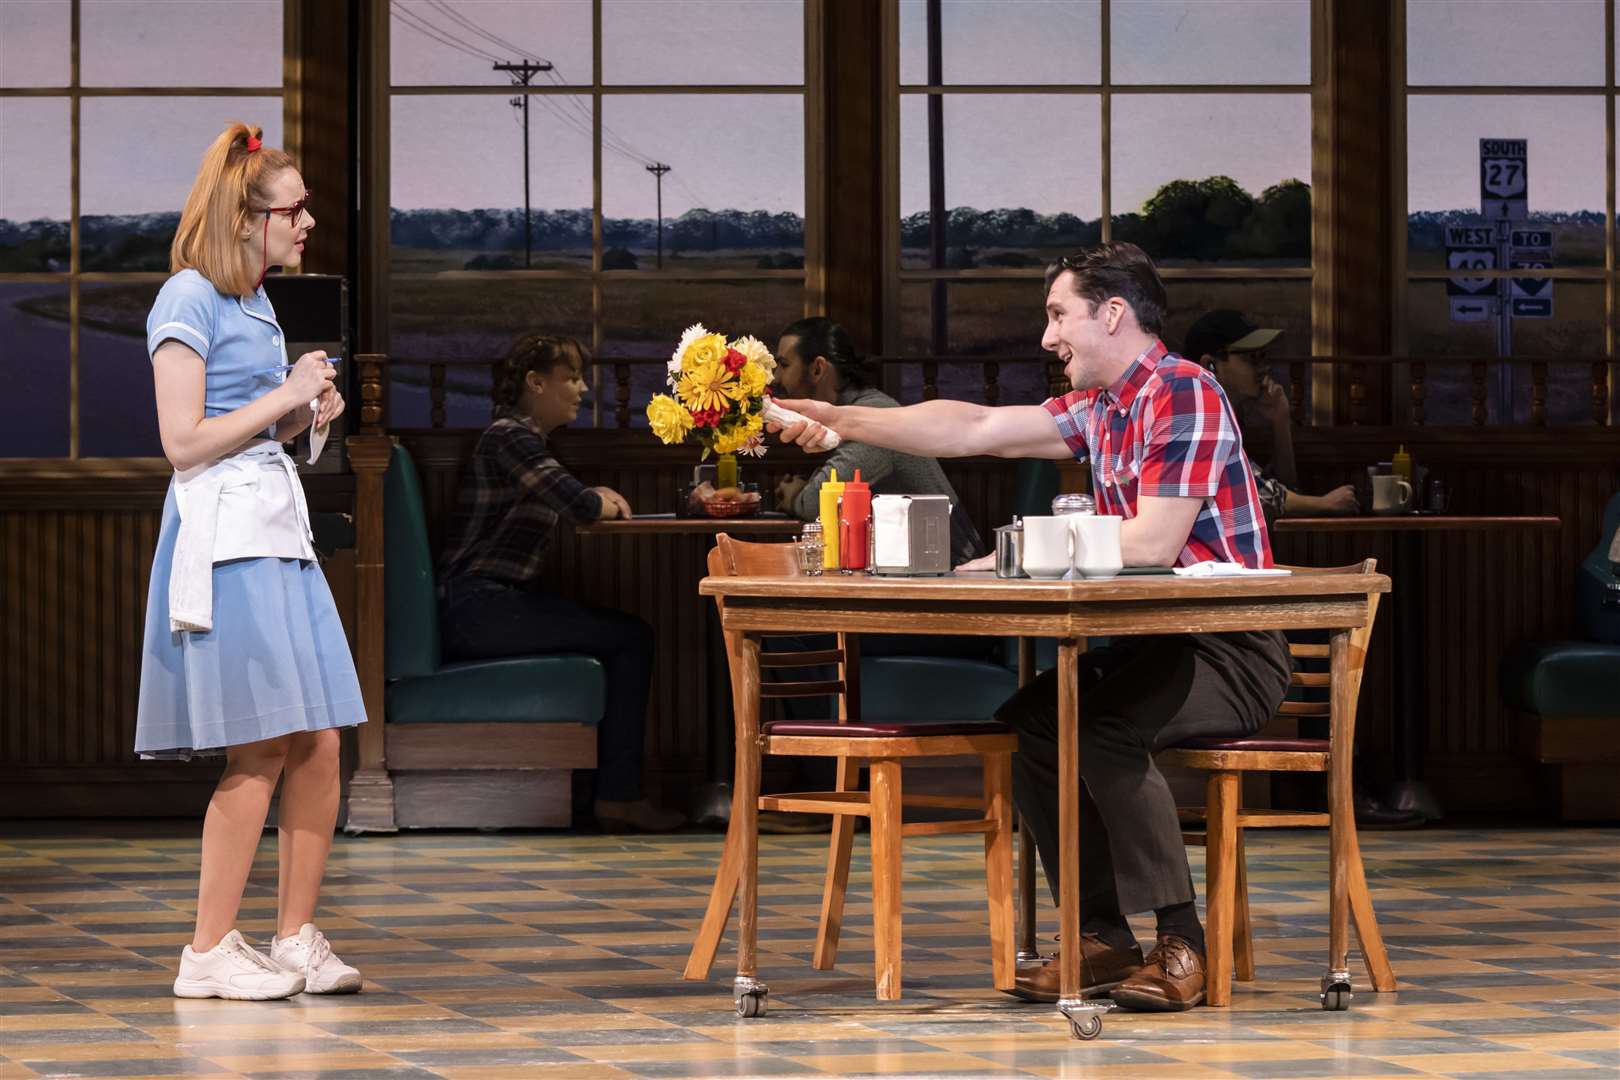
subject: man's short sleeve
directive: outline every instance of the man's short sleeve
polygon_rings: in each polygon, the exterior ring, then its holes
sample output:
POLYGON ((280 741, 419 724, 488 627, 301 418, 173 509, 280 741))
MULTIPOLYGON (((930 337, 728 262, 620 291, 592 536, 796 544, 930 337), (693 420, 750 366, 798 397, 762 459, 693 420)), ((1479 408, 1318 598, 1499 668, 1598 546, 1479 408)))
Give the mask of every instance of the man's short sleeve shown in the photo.
POLYGON ((1237 429, 1224 397, 1212 379, 1186 375, 1168 380, 1156 390, 1141 419, 1144 444, 1139 474, 1138 496, 1156 497, 1214 497, 1220 489, 1222 478, 1232 454, 1238 451, 1237 429))
POLYGON ((1061 436, 1078 461, 1088 460, 1090 452, 1085 438, 1095 394, 1091 391, 1075 390, 1061 396, 1048 399, 1041 404, 1052 416, 1061 436))
POLYGON ((216 291, 210 283, 199 275, 183 273, 170 277, 160 291, 147 319, 147 345, 150 358, 166 340, 175 340, 194 350, 206 361, 215 331, 216 291))

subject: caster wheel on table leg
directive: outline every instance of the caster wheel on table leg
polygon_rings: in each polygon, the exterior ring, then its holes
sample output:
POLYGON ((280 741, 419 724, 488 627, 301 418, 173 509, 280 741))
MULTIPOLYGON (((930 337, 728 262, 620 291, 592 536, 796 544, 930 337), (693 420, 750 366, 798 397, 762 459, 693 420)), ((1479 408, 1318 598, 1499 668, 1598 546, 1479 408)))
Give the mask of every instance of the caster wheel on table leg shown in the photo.
POLYGON ((739 976, 734 980, 733 989, 735 1006, 739 1017, 747 1019, 757 1018, 765 1015, 768 987, 762 980, 749 976, 739 976))
POLYGON ((1348 1010, 1353 993, 1348 971, 1333 971, 1322 978, 1320 998, 1324 1011, 1344 1011, 1348 1010))
POLYGON ((1102 1028, 1102 1017, 1098 1014, 1094 1014, 1083 1019, 1069 1019, 1071 1034, 1074 1038, 1087 1041, 1095 1039, 1100 1035, 1102 1028))

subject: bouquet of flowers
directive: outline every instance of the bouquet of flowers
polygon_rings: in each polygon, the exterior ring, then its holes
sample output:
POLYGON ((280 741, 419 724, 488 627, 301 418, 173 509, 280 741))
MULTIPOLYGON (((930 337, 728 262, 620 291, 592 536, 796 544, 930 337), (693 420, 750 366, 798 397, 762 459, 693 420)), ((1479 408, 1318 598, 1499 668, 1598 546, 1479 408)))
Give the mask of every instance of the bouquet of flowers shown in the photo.
MULTIPOLYGON (((655 394, 646 410, 652 432, 667 446, 682 442, 694 435, 703 448, 703 456, 744 454, 758 458, 766 452, 762 429, 767 421, 787 427, 806 418, 774 401, 767 386, 775 375, 776 361, 763 343, 748 335, 727 343, 723 334, 710 332, 700 323, 686 329, 667 367, 667 382, 674 394, 655 394)), ((842 442, 836 433, 827 429, 814 449, 831 450, 842 442)))
POLYGON ((667 446, 694 438, 703 446, 703 457, 740 453, 756 457, 765 454, 763 433, 768 396, 767 387, 775 375, 776 361, 764 344, 750 335, 728 342, 723 334, 710 332, 701 323, 686 329, 667 367, 667 381, 673 393, 654 395, 646 410, 652 432, 667 446))

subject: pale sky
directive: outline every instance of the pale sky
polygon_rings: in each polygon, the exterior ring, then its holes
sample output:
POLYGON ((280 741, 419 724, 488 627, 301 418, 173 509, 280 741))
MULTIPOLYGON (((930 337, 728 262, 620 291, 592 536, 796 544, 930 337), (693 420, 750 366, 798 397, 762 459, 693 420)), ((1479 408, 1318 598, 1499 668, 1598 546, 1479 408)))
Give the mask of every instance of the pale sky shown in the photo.
MULTIPOLYGON (((675 167, 663 186, 666 217, 697 206, 803 212, 803 113, 799 95, 688 95, 605 98, 604 210, 613 217, 651 217, 655 185, 644 164, 658 159, 675 167)), ((1409 104, 1410 205, 1414 210, 1468 208, 1478 201, 1477 143, 1480 136, 1529 139, 1533 210, 1602 209, 1604 182, 1602 97, 1413 97, 1409 104)), ((1166 179, 1228 173, 1253 192, 1289 177, 1309 180, 1309 115, 1306 95, 1117 95, 1113 99, 1113 204, 1117 213, 1134 209, 1166 179)), ((1097 214, 1100 207, 1099 104, 1095 95, 954 95, 946 99, 947 205, 1097 214)), ((275 85, 281 78, 281 0, 84 0, 82 60, 86 85, 275 85)), ((792 84, 802 80, 802 0, 603 0, 603 79, 608 84, 792 84)), ((1302 84, 1309 79, 1309 0, 1113 0, 1111 64, 1115 82, 1302 84)), ((1603 0, 1408 0, 1409 75, 1414 85, 1490 82, 1599 84, 1603 75, 1603 0)), ((540 54, 568 85, 590 83, 590 0, 405 0, 392 25, 395 84, 504 85, 491 61, 540 54)), ((261 123, 276 143, 282 128, 274 99, 86 99, 83 108, 83 210, 88 214, 178 209, 203 149, 227 118, 261 123)), ((394 97, 394 205, 402 207, 510 207, 522 205, 521 133, 504 95, 394 97)), ((1101 77, 1100 0, 944 0, 945 81, 1085 84, 1101 77)), ((0 99, 0 218, 66 217, 66 99, 0 99)), ((531 104, 531 167, 536 208, 590 205, 589 97, 531 104)), ((0 0, 0 85, 64 85, 67 77, 67 0, 0 0)), ((926 125, 921 95, 901 101, 901 212, 927 208, 926 125)), ((900 0, 902 81, 924 81, 923 0, 900 0)))

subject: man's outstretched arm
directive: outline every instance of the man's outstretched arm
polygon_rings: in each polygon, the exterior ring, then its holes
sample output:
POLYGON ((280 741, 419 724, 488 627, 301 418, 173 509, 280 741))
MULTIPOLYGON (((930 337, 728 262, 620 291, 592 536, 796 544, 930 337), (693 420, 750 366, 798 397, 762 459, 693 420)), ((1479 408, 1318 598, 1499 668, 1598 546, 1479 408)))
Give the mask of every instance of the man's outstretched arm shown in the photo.
POLYGON ((837 433, 840 438, 926 457, 960 457, 980 455, 1072 461, 1074 456, 1050 414, 1041 406, 986 406, 951 400, 937 400, 899 408, 840 406, 809 400, 780 400, 781 405, 806 417, 806 422, 781 428, 781 440, 815 450, 821 446, 826 429, 837 433))

